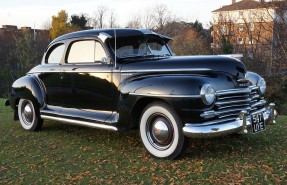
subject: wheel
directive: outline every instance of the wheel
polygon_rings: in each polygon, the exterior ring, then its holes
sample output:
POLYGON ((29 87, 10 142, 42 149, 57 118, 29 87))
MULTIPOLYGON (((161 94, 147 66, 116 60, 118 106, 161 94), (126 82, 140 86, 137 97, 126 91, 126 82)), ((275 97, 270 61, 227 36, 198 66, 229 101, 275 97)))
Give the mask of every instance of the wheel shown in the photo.
POLYGON ((25 130, 32 131, 36 131, 41 129, 43 122, 43 120, 38 117, 35 110, 35 107, 31 101, 26 99, 20 99, 18 107, 18 114, 21 125, 25 130))
POLYGON ((140 135, 143 143, 148 152, 155 157, 165 159, 174 159, 180 155, 184 151, 186 144, 187 138, 183 135, 182 128, 182 124, 177 114, 168 104, 161 102, 155 102, 148 105, 144 110, 141 117, 140 122, 140 135))

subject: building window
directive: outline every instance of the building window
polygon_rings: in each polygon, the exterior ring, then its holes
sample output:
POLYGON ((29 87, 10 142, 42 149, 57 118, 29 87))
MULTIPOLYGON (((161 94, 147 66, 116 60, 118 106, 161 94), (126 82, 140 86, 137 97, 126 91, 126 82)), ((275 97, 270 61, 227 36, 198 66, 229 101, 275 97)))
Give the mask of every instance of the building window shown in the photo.
POLYGON ((220 30, 222 35, 227 35, 227 29, 226 25, 222 25, 220 30))
POLYGON ((239 11, 239 18, 243 18, 243 11, 239 11))
POLYGON ((254 31, 254 23, 249 23, 249 31, 254 31))
POLYGON ((239 24, 238 28, 239 32, 242 32, 244 29, 244 24, 239 24))
POLYGON ((242 45, 243 43, 243 39, 244 38, 240 37, 238 39, 238 44, 242 45))
POLYGON ((252 36, 249 36, 248 38, 248 42, 249 44, 253 44, 253 40, 252 36))
POLYGON ((222 13, 220 13, 218 18, 219 20, 217 21, 223 21, 223 17, 222 13))

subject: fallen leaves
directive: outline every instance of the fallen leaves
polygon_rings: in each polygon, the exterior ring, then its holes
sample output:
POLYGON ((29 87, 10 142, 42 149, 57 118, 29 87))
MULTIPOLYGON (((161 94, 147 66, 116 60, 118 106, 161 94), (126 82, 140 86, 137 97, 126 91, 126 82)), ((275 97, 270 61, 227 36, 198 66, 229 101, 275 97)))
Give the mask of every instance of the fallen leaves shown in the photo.
MULTIPOLYGON (((6 111, 5 114, 0 111, 1 122, 0 131, 0 184, 117 184, 241 184, 287 184, 287 132, 287 117, 279 117, 278 124, 273 127, 268 127, 264 133, 254 135, 250 134, 242 136, 230 136, 212 139, 192 140, 188 150, 181 159, 172 161, 155 159, 146 152, 141 142, 137 131, 130 131, 122 133, 116 133, 81 127, 70 126, 57 122, 45 121, 43 130, 37 133, 23 131, 17 121, 11 124, 12 112, 6 111)), ((0 110, 3 109, 0 101, 0 110)))

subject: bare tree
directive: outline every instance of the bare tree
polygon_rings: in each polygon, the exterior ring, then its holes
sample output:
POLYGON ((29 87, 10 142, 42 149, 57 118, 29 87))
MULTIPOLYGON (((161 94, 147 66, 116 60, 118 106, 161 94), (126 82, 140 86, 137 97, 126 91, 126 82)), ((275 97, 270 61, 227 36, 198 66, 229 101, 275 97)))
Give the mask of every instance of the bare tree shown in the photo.
POLYGON ((272 37, 272 29, 268 28, 272 25, 267 18, 263 16, 262 11, 255 11, 251 13, 242 14, 239 19, 237 14, 231 13, 219 13, 218 20, 214 20, 213 29, 213 50, 215 54, 225 54, 240 53, 244 55, 244 62, 248 69, 256 72, 263 75, 269 75, 271 70, 272 58, 272 43, 271 45, 272 37))
POLYGON ((272 64, 273 72, 277 73, 279 72, 280 74, 286 72, 287 68, 287 15, 287 2, 285 1, 273 1, 266 4, 265 3, 266 8, 267 16, 273 20, 274 24, 270 27, 267 29, 272 30, 273 36, 271 43, 272 45, 272 64))
POLYGON ((156 23, 156 28, 160 30, 161 29, 165 26, 167 22, 171 21, 171 15, 170 11, 169 11, 167 6, 163 4, 159 4, 155 6, 154 11, 154 19, 156 23))
POLYGON ((114 11, 115 10, 110 10, 109 19, 109 27, 112 28, 117 27, 116 24, 116 17, 114 11))
POLYGON ((108 8, 104 6, 99 6, 97 10, 96 10, 94 22, 94 26, 95 28, 99 28, 101 29, 105 27, 104 23, 106 14, 107 14, 108 10, 108 8))
POLYGON ((142 17, 142 24, 144 28, 153 29, 155 29, 156 25, 155 24, 155 15, 152 13, 154 13, 154 9, 152 8, 147 8, 144 12, 143 16, 142 17))
POLYGON ((142 28, 141 17, 140 15, 134 15, 131 20, 127 23, 126 27, 128 28, 132 28, 137 29, 142 28))
POLYGON ((46 30, 50 30, 52 27, 52 23, 50 18, 49 18, 45 20, 42 25, 42 28, 46 30))

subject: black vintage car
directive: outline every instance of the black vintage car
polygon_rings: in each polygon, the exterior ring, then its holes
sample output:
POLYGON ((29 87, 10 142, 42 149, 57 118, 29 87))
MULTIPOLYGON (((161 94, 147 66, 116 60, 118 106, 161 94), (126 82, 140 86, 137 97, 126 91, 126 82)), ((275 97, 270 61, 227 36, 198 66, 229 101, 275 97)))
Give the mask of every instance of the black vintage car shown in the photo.
POLYGON ((265 80, 257 74, 247 71, 243 63, 236 59, 224 56, 199 56, 175 57, 167 44, 170 38, 147 30, 123 29, 108 29, 104 30, 89 30, 72 33, 61 36, 50 43, 44 55, 41 65, 36 66, 26 75, 13 83, 10 97, 6 104, 11 106, 15 112, 14 119, 19 119, 24 130, 35 131, 42 127, 43 119, 55 120, 72 124, 115 131, 122 131, 132 128, 139 128, 141 139, 148 152, 157 158, 173 159, 183 152, 188 138, 204 138, 236 133, 242 134, 247 133, 247 128, 251 127, 254 133, 265 130, 265 124, 271 124, 275 123, 276 112, 272 103, 267 107, 263 96, 266 89, 265 80))

